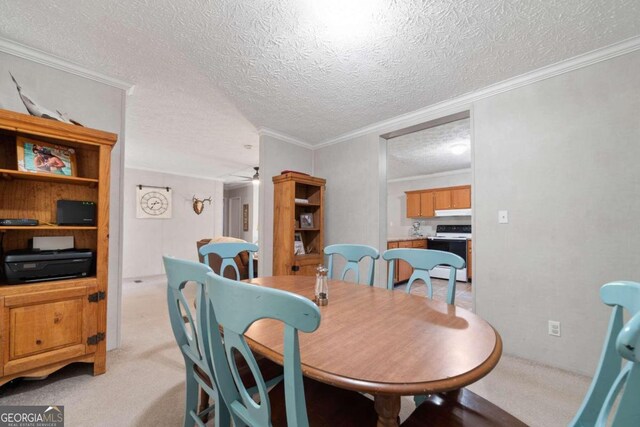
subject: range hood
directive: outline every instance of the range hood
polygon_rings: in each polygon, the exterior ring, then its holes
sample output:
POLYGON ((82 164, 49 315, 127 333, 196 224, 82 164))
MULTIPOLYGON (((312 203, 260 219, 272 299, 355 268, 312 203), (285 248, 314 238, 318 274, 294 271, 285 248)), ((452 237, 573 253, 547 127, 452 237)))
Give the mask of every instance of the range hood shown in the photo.
POLYGON ((438 217, 467 216, 471 216, 472 214, 472 210, 470 209, 447 209, 445 210, 435 210, 435 216, 438 217))

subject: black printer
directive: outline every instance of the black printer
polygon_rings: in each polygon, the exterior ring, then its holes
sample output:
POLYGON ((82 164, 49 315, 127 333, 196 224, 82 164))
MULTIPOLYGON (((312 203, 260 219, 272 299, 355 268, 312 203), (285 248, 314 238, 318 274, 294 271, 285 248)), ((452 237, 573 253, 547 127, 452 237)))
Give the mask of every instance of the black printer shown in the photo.
POLYGON ((4 257, 4 271, 8 284, 15 284, 91 276, 94 268, 94 254, 91 250, 81 249, 55 250, 48 250, 42 251, 30 249, 26 250, 15 250, 7 252, 4 257))

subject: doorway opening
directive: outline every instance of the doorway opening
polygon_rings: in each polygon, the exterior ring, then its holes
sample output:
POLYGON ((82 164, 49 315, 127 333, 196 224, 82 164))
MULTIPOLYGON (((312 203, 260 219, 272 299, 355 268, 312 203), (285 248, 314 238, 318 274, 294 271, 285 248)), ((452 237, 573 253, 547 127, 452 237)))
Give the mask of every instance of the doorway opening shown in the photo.
MULTIPOLYGON (((455 301, 456 305, 473 310, 473 289, 471 284, 473 279, 472 234, 472 168, 470 111, 465 111, 386 134, 380 136, 387 140, 386 151, 387 223, 387 249, 398 248, 431 249, 452 252, 465 260, 466 267, 457 271, 455 301)), ((431 271, 434 299, 446 299, 449 268, 437 267, 431 271)), ((394 282, 397 287, 405 287, 413 269, 406 262, 398 261, 395 270, 394 282)), ((411 292, 424 295, 427 287, 421 282, 412 285, 411 292)))
POLYGON ((225 209, 223 223, 224 236, 243 240, 247 242, 258 244, 258 235, 259 183, 250 181, 244 182, 225 183, 224 188, 225 209))

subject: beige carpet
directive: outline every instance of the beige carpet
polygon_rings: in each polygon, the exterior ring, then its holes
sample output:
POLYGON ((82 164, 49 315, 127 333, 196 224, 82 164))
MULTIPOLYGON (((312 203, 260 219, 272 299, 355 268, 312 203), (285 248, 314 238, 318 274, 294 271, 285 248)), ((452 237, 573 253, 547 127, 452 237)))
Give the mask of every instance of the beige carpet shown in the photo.
MULTIPOLYGON (((82 365, 70 366, 41 381, 16 381, 0 388, 0 405, 33 404, 50 404, 65 405, 67 426, 182 426, 184 382, 183 360, 174 342, 168 320, 164 277, 145 278, 142 283, 125 282, 123 288, 123 328, 122 347, 108 354, 108 369, 106 375, 91 377, 89 367, 82 365)), ((532 426, 565 426, 578 408, 589 383, 589 379, 563 371, 533 364, 504 355, 496 369, 484 379, 469 388, 502 407, 532 426)), ((404 398, 401 416, 405 416, 412 411, 412 401, 404 398)))

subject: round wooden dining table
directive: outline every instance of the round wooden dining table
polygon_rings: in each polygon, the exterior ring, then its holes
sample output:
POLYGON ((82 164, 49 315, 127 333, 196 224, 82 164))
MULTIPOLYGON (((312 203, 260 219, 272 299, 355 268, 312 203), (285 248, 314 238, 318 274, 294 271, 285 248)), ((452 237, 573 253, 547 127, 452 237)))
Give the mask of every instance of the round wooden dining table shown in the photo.
MULTIPOLYGON (((480 379, 494 368, 501 356, 502 344, 499 334, 490 324, 470 311, 442 302, 403 292, 334 280, 329 280, 329 305, 319 307, 322 316, 319 328, 312 333, 299 333, 302 372, 306 376, 341 388, 373 394, 378 418, 377 426, 398 426, 401 396, 429 394, 459 389, 480 379)), ((244 335, 253 351, 278 363, 283 364, 283 323, 270 319, 262 319, 253 324, 244 335)), ((315 276, 292 276, 257 277, 249 283, 291 292, 314 299, 315 276)))

